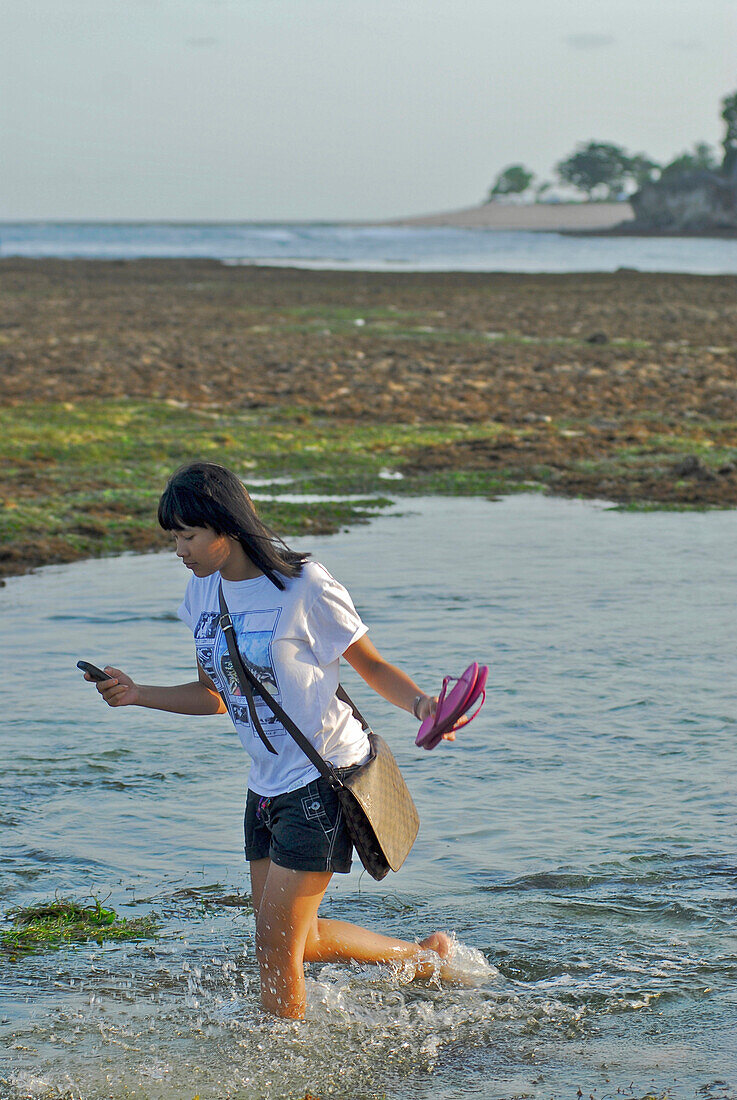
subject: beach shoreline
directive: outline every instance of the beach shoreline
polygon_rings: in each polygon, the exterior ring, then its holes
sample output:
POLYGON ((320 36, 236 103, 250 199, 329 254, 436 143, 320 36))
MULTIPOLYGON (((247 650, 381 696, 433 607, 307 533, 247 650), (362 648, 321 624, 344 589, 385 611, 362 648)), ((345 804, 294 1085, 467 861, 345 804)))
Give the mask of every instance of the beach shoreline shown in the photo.
POLYGON ((515 203, 498 201, 462 209, 418 216, 410 216, 386 221, 380 224, 413 227, 446 227, 482 230, 509 231, 601 233, 614 230, 632 221, 634 216, 630 203, 624 202, 515 203))
MULTIPOLYGON (((255 478, 286 477, 291 491, 341 495, 457 493, 493 496, 523 490, 609 501, 631 509, 737 507, 737 276, 662 275, 633 272, 555 275, 345 272, 229 266, 207 260, 0 260, 0 497, 2 504, 0 575, 18 574, 41 565, 163 545, 155 523, 155 502, 167 473, 180 462, 205 454, 255 478)), ((284 533, 330 531, 367 517, 367 510, 328 502, 290 506, 275 500, 265 508, 284 533)))

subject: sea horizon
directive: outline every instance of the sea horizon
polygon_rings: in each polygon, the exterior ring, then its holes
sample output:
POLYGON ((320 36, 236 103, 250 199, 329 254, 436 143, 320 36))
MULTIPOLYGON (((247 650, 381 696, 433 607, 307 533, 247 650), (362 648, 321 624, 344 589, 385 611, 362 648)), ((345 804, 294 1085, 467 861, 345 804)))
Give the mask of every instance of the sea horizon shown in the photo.
POLYGON ((640 271, 708 275, 737 275, 737 249, 731 239, 716 238, 619 236, 587 232, 582 235, 561 231, 383 223, 271 221, 273 222, 41 220, 37 221, 0 221, 0 259, 136 260, 141 259, 208 259, 235 265, 285 266, 310 269, 424 272, 441 271, 545 273, 614 272, 621 268, 640 271))

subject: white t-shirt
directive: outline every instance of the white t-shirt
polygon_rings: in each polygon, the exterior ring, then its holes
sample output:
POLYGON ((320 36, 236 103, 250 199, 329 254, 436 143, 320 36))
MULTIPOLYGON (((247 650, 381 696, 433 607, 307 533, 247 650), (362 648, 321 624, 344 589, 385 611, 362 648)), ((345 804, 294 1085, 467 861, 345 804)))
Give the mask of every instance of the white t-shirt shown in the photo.
MULTIPOLYGON (((222 579, 223 591, 232 619, 242 659, 324 758, 338 768, 365 761, 370 753, 367 735, 347 705, 334 696, 339 682, 339 659, 348 647, 367 632, 347 592, 320 563, 307 562, 298 578, 284 578, 286 588, 282 592, 265 577, 235 582, 222 579)), ((250 721, 246 700, 239 686, 219 622, 218 588, 222 578, 218 572, 203 578, 192 575, 177 614, 193 630, 198 662, 221 692, 241 742, 252 758, 248 786, 259 795, 271 796, 292 791, 316 779, 319 773, 259 696, 253 693, 261 726, 278 755, 270 754, 250 721)))

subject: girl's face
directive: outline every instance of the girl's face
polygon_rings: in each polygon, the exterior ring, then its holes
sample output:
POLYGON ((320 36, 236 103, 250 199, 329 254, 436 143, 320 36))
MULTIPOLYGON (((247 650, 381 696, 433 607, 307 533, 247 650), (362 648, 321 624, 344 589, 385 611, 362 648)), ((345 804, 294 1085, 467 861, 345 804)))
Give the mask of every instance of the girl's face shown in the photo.
POLYGON ((175 541, 176 554, 189 569, 198 577, 210 576, 217 571, 227 570, 227 566, 236 548, 240 549, 239 543, 225 535, 217 534, 211 527, 185 527, 181 530, 171 531, 175 541))

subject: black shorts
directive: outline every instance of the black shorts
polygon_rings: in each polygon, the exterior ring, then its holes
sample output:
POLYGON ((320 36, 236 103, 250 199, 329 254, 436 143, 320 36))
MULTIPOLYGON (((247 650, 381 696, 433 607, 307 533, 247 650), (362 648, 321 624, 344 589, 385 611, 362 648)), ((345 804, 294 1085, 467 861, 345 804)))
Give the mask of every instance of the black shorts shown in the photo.
MULTIPOLYGON (((245 853, 248 862, 268 858, 279 866, 296 870, 346 873, 350 871, 353 845, 346 826, 340 801, 326 779, 320 777, 312 782, 289 793, 266 797, 248 790, 244 819, 245 853)), ((340 777, 352 771, 353 767, 335 769, 340 777)))

